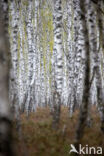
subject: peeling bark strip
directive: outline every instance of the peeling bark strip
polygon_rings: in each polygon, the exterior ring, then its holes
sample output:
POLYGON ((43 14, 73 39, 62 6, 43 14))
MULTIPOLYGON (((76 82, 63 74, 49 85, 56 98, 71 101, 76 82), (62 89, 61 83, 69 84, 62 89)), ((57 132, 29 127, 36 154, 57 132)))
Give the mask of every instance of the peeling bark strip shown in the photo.
POLYGON ((11 147, 11 123, 9 107, 8 89, 9 75, 9 47, 8 36, 7 31, 8 15, 7 10, 8 12, 7 5, 4 1, 1 2, 0 0, 0 155, 3 156, 12 156, 11 147), (5 28, 6 26, 7 28, 5 28))

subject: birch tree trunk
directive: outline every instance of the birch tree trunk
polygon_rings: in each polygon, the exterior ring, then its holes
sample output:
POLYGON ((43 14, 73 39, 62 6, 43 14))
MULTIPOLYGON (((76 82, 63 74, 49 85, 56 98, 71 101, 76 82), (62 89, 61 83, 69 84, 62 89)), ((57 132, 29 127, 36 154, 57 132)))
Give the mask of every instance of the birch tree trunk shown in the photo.
MULTIPOLYGON (((96 30, 97 32, 96 25, 96 11, 93 4, 90 0, 86 0, 85 4, 86 6, 87 11, 86 15, 88 30, 89 35, 89 39, 90 55, 90 63, 91 61, 90 66, 90 96, 89 101, 88 116, 87 125, 90 126, 91 124, 91 104, 94 103, 94 99, 91 97, 94 93, 96 96, 96 85, 94 86, 95 75, 96 71, 95 67, 97 62, 96 61, 99 55, 98 51, 97 50, 97 37, 96 30), (94 56, 96 53, 96 57, 94 56), (91 100, 92 98, 92 102, 91 100)), ((99 71, 100 73, 100 69, 99 67, 99 71)), ((99 65, 100 67, 100 62, 99 65)))
POLYGON ((10 97, 12 112, 16 121, 16 128, 19 132, 20 130, 20 115, 19 108, 20 110, 20 105, 19 100, 20 102, 19 96, 20 90, 19 92, 20 87, 18 78, 19 72, 19 58, 18 58, 20 55, 20 36, 18 31, 19 21, 19 4, 14 1, 10 1, 9 6, 9 16, 12 17, 10 22, 10 18, 9 20, 9 31, 11 32, 10 36, 10 40, 11 44, 10 43, 11 58, 11 62, 12 68, 11 66, 10 81, 10 85, 9 83, 10 89, 10 93, 8 94, 11 94, 10 97))
POLYGON ((83 45, 82 47, 84 35, 82 32, 82 23, 80 11, 80 6, 79 2, 81 1, 77 0, 73 0, 74 14, 74 43, 75 49, 74 47, 75 53, 75 58, 73 59, 75 59, 74 63, 75 61, 74 65, 75 63, 74 67, 75 65, 74 70, 74 78, 75 98, 77 100, 75 100, 77 107, 80 106, 81 106, 82 102, 83 91, 84 83, 83 85, 84 77, 85 65, 83 59, 84 56, 85 58, 85 51, 83 51, 83 45))
POLYGON ((90 82, 89 77, 90 79, 90 56, 89 45, 88 32, 86 19, 85 15, 86 11, 85 1, 84 0, 80 0, 80 12, 81 16, 82 24, 81 34, 84 34, 82 35, 83 37, 83 41, 81 45, 82 45, 83 49, 84 52, 85 50, 85 57, 83 59, 84 62, 86 66, 85 65, 85 70, 84 85, 84 89, 82 103, 80 111, 79 121, 76 133, 76 147, 79 144, 80 140, 83 135, 84 130, 86 123, 88 112, 89 100, 90 82))
POLYGON ((7 34, 8 26, 8 5, 3 1, 1 2, 0 3, 0 155, 2 156, 6 156, 13 155, 11 149, 11 120, 9 106, 8 88, 9 78, 9 57, 10 53, 9 49, 8 32, 7 34))
POLYGON ((62 4, 61 0, 54 0, 54 14, 53 18, 54 28, 54 56, 55 56, 54 60, 55 58, 54 62, 55 60, 54 67, 55 68, 54 71, 55 71, 54 74, 55 74, 54 77, 54 85, 53 100, 54 98, 53 105, 53 127, 56 128, 58 126, 60 117, 61 100, 62 86, 62 81, 63 83, 62 78, 63 66, 62 53, 62 49, 63 51, 62 46, 62 9, 61 2, 62 4))
POLYGON ((67 4, 68 20, 68 42, 67 40, 68 44, 68 63, 69 79, 69 92, 68 103, 69 107, 70 117, 72 117, 74 111, 75 103, 76 96, 75 93, 75 83, 74 85, 75 73, 74 75, 75 71, 74 72, 75 64, 75 53, 74 42, 73 38, 74 40, 74 35, 73 28, 75 27, 72 25, 76 23, 73 23, 74 21, 73 9, 72 0, 70 1, 68 1, 67 4))
POLYGON ((101 51, 98 51, 96 52, 95 61, 97 62, 96 73, 97 85, 97 89, 98 105, 98 109, 100 114, 101 122, 101 129, 104 134, 104 87, 103 83, 104 83, 103 76, 104 75, 100 73, 104 71, 101 71, 100 60, 101 62, 101 55, 99 59, 99 54, 102 50, 102 53, 104 53, 104 21, 103 17, 104 19, 103 15, 104 16, 102 12, 101 13, 100 9, 102 10, 104 9, 103 5, 104 7, 104 2, 102 1, 98 1, 97 7, 98 5, 97 12, 98 21, 99 35, 99 50, 101 49, 101 51))

